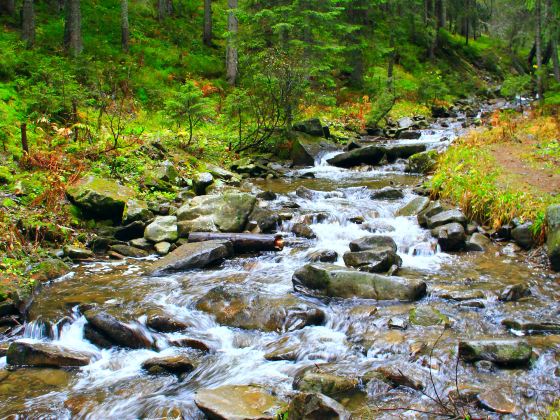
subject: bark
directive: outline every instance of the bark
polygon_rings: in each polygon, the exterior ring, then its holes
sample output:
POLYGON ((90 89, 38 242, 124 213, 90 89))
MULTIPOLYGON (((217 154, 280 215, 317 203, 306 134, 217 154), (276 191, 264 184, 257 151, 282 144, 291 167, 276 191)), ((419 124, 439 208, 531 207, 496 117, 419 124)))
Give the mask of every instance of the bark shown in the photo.
POLYGON ((32 48, 35 42, 35 24, 34 7, 33 0, 23 0, 22 13, 22 40, 26 42, 27 48, 32 48))
POLYGON ((27 155, 29 152, 27 136, 27 123, 21 123, 20 132, 21 130, 21 143, 22 149, 27 155))
POLYGON ((0 14, 5 14, 11 16, 15 15, 16 6, 15 4, 15 0, 0 0, 0 14))
POLYGON ((173 11, 173 7, 172 0, 158 0, 158 18, 161 22, 162 21, 166 18, 171 15, 173 11))
POLYGON ((212 0, 204 0, 204 11, 203 34, 203 41, 205 45, 210 46, 212 45, 212 37, 213 33, 212 26, 212 0))
POLYGON ((128 54, 129 48, 130 35, 129 26, 128 0, 121 0, 121 38, 122 50, 128 54))
POLYGON ((80 0, 67 0, 66 5, 66 15, 64 37, 64 45, 67 52, 75 57, 81 53, 83 49, 81 30, 81 17, 80 0))
POLYGON ((238 6, 238 0, 228 0, 228 6, 229 10, 228 19, 228 26, 229 36, 227 41, 226 56, 226 79, 230 85, 235 85, 237 80, 238 64, 237 34, 238 32, 238 19, 236 15, 236 10, 238 6))
POLYGON ((284 241, 280 235, 241 233, 222 233, 200 232, 191 232, 188 237, 188 242, 201 242, 213 240, 226 240, 231 242, 236 252, 278 251, 281 251, 284 246, 284 241))
POLYGON ((542 31, 541 27, 542 23, 542 5, 541 0, 537 0, 535 5, 536 23, 536 27, 535 40, 536 50, 537 68, 536 72, 537 78, 537 90, 539 102, 542 105, 544 102, 544 96, 542 74, 542 65, 543 67, 542 58, 542 31))
POLYGON ((560 83, 560 66, 558 54, 558 40, 557 38, 554 34, 551 41, 552 47, 552 54, 553 68, 555 80, 560 83))

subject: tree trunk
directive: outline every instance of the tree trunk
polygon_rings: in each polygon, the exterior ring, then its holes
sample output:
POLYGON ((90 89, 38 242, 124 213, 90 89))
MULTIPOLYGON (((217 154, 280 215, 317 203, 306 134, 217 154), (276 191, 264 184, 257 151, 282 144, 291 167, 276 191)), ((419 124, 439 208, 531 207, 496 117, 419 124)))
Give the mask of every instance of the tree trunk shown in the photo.
POLYGON ((129 50, 129 42, 130 38, 129 23, 128 0, 121 0, 121 38, 122 50, 127 54, 129 50))
POLYGON ((235 85, 236 83, 238 68, 238 54, 237 43, 238 23, 238 19, 236 15, 236 10, 238 6, 238 0, 228 0, 228 6, 229 10, 228 19, 228 26, 229 36, 227 41, 226 56, 226 79, 230 85, 235 85))
POLYGON ((557 35, 553 34, 551 42, 552 44, 552 54, 553 68, 555 80, 560 83, 560 67, 558 53, 558 42, 557 35))
POLYGON ((446 24, 446 0, 438 0, 437 8, 438 14, 438 27, 441 28, 445 28, 446 24))
POLYGON ((544 99, 543 82, 542 78, 543 74, 542 70, 542 41, 541 37, 542 33, 541 27, 542 23, 542 15, 541 17, 542 5, 541 0, 536 0, 535 8, 536 20, 536 28, 535 39, 536 51, 537 67, 536 71, 537 79, 537 91, 539 102, 541 105, 544 103, 544 99))
POLYGON ((0 14, 5 14, 11 16, 15 15, 16 6, 15 4, 15 0, 0 0, 0 14))
POLYGON ((27 123, 21 123, 20 132, 21 130, 21 143, 22 149, 25 154, 28 154, 29 152, 27 137, 27 123))
POLYGON ((467 47, 469 43, 469 39, 470 13, 470 0, 466 0, 466 13, 464 21, 465 29, 465 45, 467 45, 467 47))
POLYGON ((213 240, 226 240, 231 242, 235 251, 238 252, 275 251, 281 251, 284 247, 284 242, 280 235, 266 234, 238 233, 222 233, 200 232, 191 232, 188 237, 188 242, 203 242, 213 240))
POLYGON ((162 21, 173 13, 173 5, 172 0, 158 0, 158 18, 161 22, 162 21))
POLYGON ((81 19, 80 0, 67 0, 66 5, 66 15, 64 35, 64 45, 67 52, 75 57, 81 53, 83 49, 81 30, 81 19))
POLYGON ((204 0, 204 11, 203 34, 203 41, 205 45, 210 46, 212 45, 212 5, 212 0, 204 0))
POLYGON ((31 48, 34 46, 35 38, 35 24, 34 7, 33 0, 23 0, 22 13, 22 40, 26 42, 27 48, 31 48))

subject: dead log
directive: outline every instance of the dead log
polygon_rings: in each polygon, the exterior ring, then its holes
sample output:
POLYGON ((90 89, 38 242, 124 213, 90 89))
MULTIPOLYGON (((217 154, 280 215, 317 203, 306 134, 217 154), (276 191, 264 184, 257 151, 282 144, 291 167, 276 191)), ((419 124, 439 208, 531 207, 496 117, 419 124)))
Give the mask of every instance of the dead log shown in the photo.
POLYGON ((188 242, 201 242, 213 240, 225 240, 230 241, 233 245, 235 252, 241 253, 246 252, 269 251, 281 251, 284 247, 284 242, 281 235, 242 233, 223 233, 201 232, 191 232, 188 237, 188 242))

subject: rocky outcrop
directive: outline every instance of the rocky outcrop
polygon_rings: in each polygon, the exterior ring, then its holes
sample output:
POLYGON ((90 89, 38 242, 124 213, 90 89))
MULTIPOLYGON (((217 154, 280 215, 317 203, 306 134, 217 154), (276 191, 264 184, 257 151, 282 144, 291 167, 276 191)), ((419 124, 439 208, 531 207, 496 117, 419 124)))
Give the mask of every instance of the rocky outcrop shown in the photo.
POLYGON ((146 348, 151 348, 153 343, 152 339, 145 334, 140 327, 122 322, 113 316, 107 313, 94 310, 90 310, 83 313, 90 326, 99 334, 108 341, 115 345, 133 349, 146 348))
POLYGON ((60 368, 86 366, 95 356, 93 353, 78 351, 50 343, 40 342, 31 342, 20 340, 10 344, 6 355, 8 365, 15 366, 50 367, 60 368))
POLYGON ((90 176, 80 180, 79 182, 67 188, 66 192, 70 200, 76 205, 88 216, 98 219, 109 219, 121 222, 126 203, 134 196, 134 190, 128 187, 122 186, 111 180, 105 179, 94 176, 90 176))
POLYGON ((216 315, 216 320, 221 324, 244 329, 254 329, 264 331, 273 331, 280 332, 297 330, 309 325, 322 325, 326 319, 323 311, 312 305, 301 301, 290 295, 282 297, 270 297, 252 293, 245 293, 235 289, 218 286, 210 291, 198 301, 196 305, 197 309, 216 315))
POLYGON ((211 232, 215 231, 228 232, 242 232, 245 228, 256 203, 256 199, 252 194, 232 192, 221 195, 213 195, 199 196, 194 198, 187 204, 181 207, 177 212, 177 219, 184 225, 183 229, 190 231, 211 232))
POLYGON ((230 241, 215 240, 205 242, 189 243, 182 245, 164 257, 154 262, 147 270, 148 274, 153 275, 161 275, 169 272, 199 268, 203 268, 221 261, 226 258, 233 256, 233 247, 230 241))
POLYGON ((275 420, 282 406, 282 402, 262 388, 250 385, 227 385, 212 389, 201 389, 196 392, 195 397, 195 403, 200 410, 210 419, 223 420, 243 419, 244 420, 275 420))
POLYGON ((344 268, 334 265, 316 263, 306 265, 295 272, 292 279, 295 289, 319 297, 332 297, 351 298, 355 297, 380 300, 392 300, 415 301, 426 294, 426 282, 392 276, 391 277, 344 268))
POLYGON ((298 393, 292 400, 288 408, 288 420, 349 420, 351 415, 340 403, 320 393, 298 393))
POLYGON ((547 251, 552 270, 560 271, 560 205, 553 205, 548 208, 546 212, 546 222, 548 227, 547 240, 547 251))
POLYGON ((532 353, 532 347, 525 341, 518 339, 492 339, 490 340, 464 340, 459 342, 458 350, 460 358, 467 362, 475 362, 481 360, 485 360, 500 365, 511 366, 527 364, 530 360, 532 353))

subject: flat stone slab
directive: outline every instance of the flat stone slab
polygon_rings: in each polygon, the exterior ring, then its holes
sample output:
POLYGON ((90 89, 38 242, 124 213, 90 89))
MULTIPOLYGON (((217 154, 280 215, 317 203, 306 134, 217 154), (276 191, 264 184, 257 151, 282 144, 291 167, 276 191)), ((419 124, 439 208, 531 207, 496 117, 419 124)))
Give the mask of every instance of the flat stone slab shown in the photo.
POLYGON ((171 272, 205 267, 229 257, 233 256, 233 247, 230 241, 215 240, 211 241, 184 244, 163 258, 155 262, 148 268, 147 273, 150 275, 160 275, 171 272))
POLYGON ((11 343, 7 351, 7 364, 15 366, 52 367, 78 367, 88 365, 95 356, 94 353, 79 351, 71 349, 51 343, 39 342, 16 341, 11 343))

